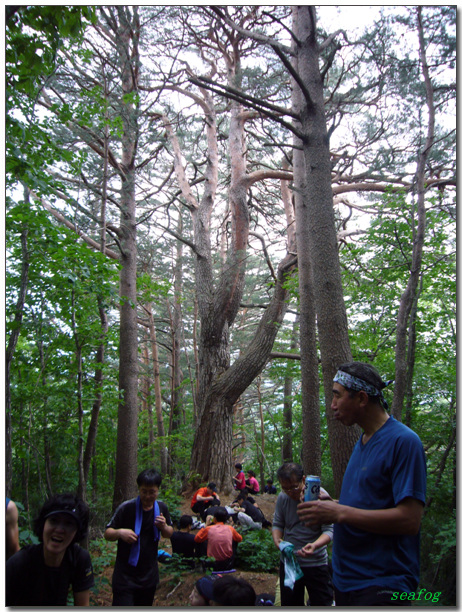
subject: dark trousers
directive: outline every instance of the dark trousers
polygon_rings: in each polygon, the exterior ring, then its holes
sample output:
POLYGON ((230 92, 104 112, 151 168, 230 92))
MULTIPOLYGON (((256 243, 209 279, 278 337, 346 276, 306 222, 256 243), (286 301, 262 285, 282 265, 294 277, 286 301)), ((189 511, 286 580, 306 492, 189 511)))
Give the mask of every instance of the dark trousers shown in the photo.
POLYGON ((200 514, 200 515, 203 521, 205 521, 206 515, 205 516, 205 511, 212 506, 218 506, 220 505, 220 501, 214 498, 213 500, 209 501, 197 501, 192 508, 193 513, 200 514))
POLYGON ((336 606, 394 606, 410 606, 412 602, 405 600, 403 601, 398 598, 394 600, 391 599, 395 591, 388 587, 372 586, 367 588, 353 591, 342 592, 335 589, 335 602, 336 606))
POLYGON ((285 575, 283 562, 280 567, 281 606, 304 606, 304 590, 307 589, 309 597, 309 606, 332 606, 333 600, 333 589, 331 577, 328 565, 309 567, 302 567, 303 577, 296 581, 293 589, 284 586, 284 579, 285 575))
POLYGON ((118 591, 113 589, 113 599, 112 606, 124 606, 128 607, 135 606, 152 607, 156 588, 156 586, 144 589, 135 589, 118 591))

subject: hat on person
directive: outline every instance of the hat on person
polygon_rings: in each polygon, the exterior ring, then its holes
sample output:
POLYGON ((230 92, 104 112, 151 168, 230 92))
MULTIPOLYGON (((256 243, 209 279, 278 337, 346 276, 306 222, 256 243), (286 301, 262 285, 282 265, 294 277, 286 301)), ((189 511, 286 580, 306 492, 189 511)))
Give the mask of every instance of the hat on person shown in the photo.
POLYGON ((201 578, 196 582, 195 586, 197 590, 202 597, 208 601, 212 600, 213 594, 213 584, 214 582, 210 576, 206 576, 201 578))
POLYGON ((70 516, 75 520, 77 527, 80 527, 80 521, 78 516, 77 515, 76 508, 62 508, 64 509, 59 509, 53 510, 46 514, 44 518, 45 520, 49 518, 50 516, 57 515, 57 514, 70 516))
POLYGON ((87 534, 89 519, 89 510, 88 505, 75 495, 70 493, 63 493, 61 494, 56 494, 46 500, 39 512, 39 514, 34 521, 34 534, 38 537, 40 541, 43 541, 43 531, 45 522, 51 515, 62 514, 70 516, 76 521, 77 531, 73 541, 78 542, 84 539, 87 534))
POLYGON ((209 482, 211 483, 208 483, 206 488, 207 488, 215 492, 217 491, 217 488, 215 483, 213 482, 209 482))

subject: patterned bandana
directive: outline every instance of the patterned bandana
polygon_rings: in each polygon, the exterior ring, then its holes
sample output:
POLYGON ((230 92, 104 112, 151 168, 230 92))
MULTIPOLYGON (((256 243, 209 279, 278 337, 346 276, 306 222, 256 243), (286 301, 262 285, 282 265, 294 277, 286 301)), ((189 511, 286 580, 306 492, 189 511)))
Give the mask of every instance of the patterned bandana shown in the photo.
MULTIPOLYGON (((378 397, 387 411, 388 409, 388 405, 384 398, 382 392, 373 385, 363 380, 345 372, 338 370, 332 382, 336 382, 347 388, 356 391, 364 390, 370 397, 378 397)), ((385 387, 386 387, 394 381, 384 381, 385 387)))

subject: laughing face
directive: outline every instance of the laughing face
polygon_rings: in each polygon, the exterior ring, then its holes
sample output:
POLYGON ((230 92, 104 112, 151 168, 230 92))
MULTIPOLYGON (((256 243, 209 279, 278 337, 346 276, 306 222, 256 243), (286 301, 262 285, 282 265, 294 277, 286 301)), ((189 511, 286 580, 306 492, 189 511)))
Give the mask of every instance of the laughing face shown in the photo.
POLYGON ((159 487, 156 485, 150 486, 144 485, 139 486, 139 495, 143 510, 147 511, 153 508, 154 503, 158 496, 159 491, 159 487))
POLYGON ((77 523, 72 517, 64 513, 63 514, 57 513, 47 518, 44 525, 43 534, 43 543, 45 560, 58 559, 62 559, 67 548, 72 542, 77 532, 77 523))

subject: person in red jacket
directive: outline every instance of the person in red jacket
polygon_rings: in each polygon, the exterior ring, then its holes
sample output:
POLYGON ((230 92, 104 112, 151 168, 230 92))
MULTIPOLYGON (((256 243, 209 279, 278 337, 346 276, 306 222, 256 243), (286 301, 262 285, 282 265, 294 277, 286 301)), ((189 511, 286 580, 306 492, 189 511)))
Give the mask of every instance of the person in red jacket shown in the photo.
POLYGON ((205 512, 210 507, 216 505, 220 505, 220 499, 217 493, 216 483, 211 482, 205 487, 198 488, 191 501, 191 508, 194 513, 199 514, 205 523, 206 516, 205 512))
POLYGON ((214 557, 214 561, 211 565, 214 571, 224 571, 232 569, 237 544, 242 541, 242 537, 231 525, 227 524, 229 516, 226 508, 220 506, 215 513, 213 524, 201 529, 195 536, 195 542, 199 543, 207 541, 207 557, 214 557))
POLYGON ((245 490, 246 486, 246 482, 244 473, 242 469, 242 464, 240 463, 236 463, 235 466, 236 471, 236 475, 234 476, 233 477, 234 484, 234 488, 239 491, 245 490))

